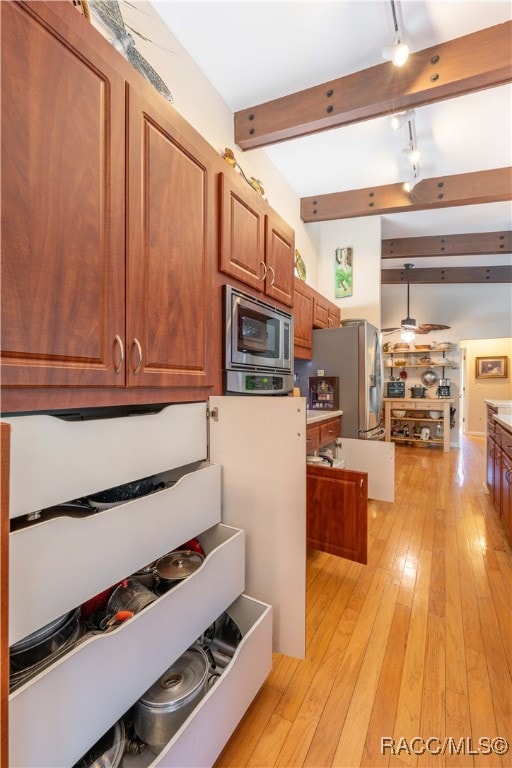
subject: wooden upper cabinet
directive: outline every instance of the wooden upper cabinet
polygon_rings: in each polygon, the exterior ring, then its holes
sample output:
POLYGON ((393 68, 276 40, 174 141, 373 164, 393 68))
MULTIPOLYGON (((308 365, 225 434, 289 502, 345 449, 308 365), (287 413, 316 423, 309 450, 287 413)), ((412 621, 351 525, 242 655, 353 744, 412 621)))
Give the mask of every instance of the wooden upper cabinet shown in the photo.
POLYGON ((266 204, 258 193, 250 187, 233 172, 221 173, 219 175, 219 250, 219 267, 220 271, 235 278, 256 291, 264 292, 267 296, 287 306, 293 306, 293 281, 295 237, 293 229, 266 204))
POLYGON ((157 95, 149 102, 138 93, 128 89, 128 169, 127 315, 127 386, 203 387, 209 384, 207 370, 211 303, 210 292, 210 256, 213 244, 213 174, 210 163, 171 122, 168 105, 157 95))
POLYGON ((66 28, 55 11, 44 3, 18 4, 1 2, 2 96, 1 127, 2 260, 1 319, 2 386, 53 386, 124 385, 124 373, 115 373, 120 361, 119 339, 124 336, 124 81, 89 45, 75 36, 71 43, 66 28))
POLYGON ((294 306, 293 310, 294 324, 294 357, 305 359, 311 359, 312 355, 312 327, 313 305, 313 294, 308 285, 297 278, 294 278, 294 306))
POLYGON ((308 466, 307 471, 307 543, 309 547, 365 564, 367 560, 367 511, 368 501, 367 474, 350 470, 308 466))
POLYGON ((220 248, 219 269, 254 289, 263 291, 265 278, 265 212, 258 193, 254 191, 241 189, 236 180, 223 173, 219 173, 220 214, 219 232, 220 248))
POLYGON ((267 295, 288 306, 293 306, 294 300, 294 268, 295 234, 293 229, 272 210, 266 215, 266 236, 265 240, 266 250, 265 262, 266 266, 265 291, 267 295))
POLYGON ((338 327, 340 326, 341 316, 341 310, 337 305, 327 299, 319 293, 315 291, 313 309, 313 328, 319 329, 323 328, 338 327))

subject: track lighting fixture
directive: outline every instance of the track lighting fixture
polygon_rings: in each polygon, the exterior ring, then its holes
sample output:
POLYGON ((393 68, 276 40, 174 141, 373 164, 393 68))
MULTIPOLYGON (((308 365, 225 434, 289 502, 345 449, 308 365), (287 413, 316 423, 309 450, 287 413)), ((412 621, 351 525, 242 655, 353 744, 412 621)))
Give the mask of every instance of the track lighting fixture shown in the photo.
POLYGON ((414 189, 417 184, 421 181, 421 177, 418 174, 405 182, 403 186, 404 190, 409 193, 410 192, 414 189))
POLYGON ((393 130, 397 131, 405 127, 408 120, 413 120, 415 117, 415 110, 409 110, 394 114, 391 118, 391 123, 393 130))
POLYGON ((397 67, 403 66, 407 61, 409 54, 409 47, 404 41, 404 37, 401 8, 398 0, 390 0, 394 33, 392 46, 385 47, 382 54, 384 59, 389 60, 397 67))

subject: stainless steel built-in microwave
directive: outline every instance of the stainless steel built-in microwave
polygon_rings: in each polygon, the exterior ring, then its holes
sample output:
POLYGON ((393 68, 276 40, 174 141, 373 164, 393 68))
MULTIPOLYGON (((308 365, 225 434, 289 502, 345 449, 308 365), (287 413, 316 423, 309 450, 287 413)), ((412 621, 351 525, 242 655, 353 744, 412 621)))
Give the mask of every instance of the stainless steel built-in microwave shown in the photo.
POLYGON ((224 328, 225 332, 224 389, 226 393, 263 394, 285 394, 293 389, 293 319, 291 315, 258 299, 244 293, 226 284, 224 288, 224 328))

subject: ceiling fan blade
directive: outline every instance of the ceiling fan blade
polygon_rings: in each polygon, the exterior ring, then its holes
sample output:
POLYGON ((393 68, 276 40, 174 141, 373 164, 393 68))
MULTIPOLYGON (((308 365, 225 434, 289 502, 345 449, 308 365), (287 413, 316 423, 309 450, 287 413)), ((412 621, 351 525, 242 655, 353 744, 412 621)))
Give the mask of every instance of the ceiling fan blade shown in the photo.
POLYGON ((447 325, 441 324, 421 324, 417 327, 416 332, 418 334, 426 334, 434 331, 450 329, 451 327, 447 325))
POLYGON ((395 332, 401 330, 401 328, 399 327, 394 327, 392 328, 382 328, 381 331, 383 333, 390 333, 395 332))
POLYGON ((137 50, 132 44, 126 49, 126 56, 130 62, 155 89, 171 103, 173 102, 172 94, 163 80, 147 61, 137 50))

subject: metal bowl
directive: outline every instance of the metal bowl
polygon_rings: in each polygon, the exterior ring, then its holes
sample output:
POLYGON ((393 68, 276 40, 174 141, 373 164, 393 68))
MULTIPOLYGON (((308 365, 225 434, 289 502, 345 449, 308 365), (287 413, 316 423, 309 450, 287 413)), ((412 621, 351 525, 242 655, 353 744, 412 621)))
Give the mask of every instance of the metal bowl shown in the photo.
POLYGON ((429 387, 435 385, 438 381, 438 377, 435 371, 429 368, 424 372, 423 372, 421 376, 421 380, 424 385, 429 387))

